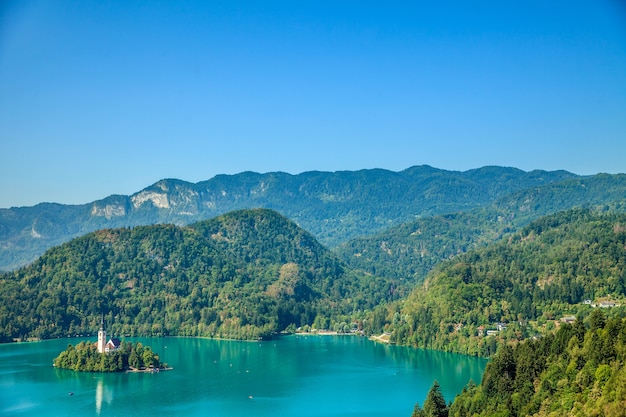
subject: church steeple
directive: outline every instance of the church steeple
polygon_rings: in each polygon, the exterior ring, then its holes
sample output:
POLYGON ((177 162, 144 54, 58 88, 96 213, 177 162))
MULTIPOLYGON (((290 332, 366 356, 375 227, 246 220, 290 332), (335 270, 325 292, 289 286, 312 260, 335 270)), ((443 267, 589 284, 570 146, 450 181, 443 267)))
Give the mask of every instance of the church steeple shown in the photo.
POLYGON ((107 342, 106 339, 106 333, 104 320, 104 316, 102 315, 101 321, 101 325, 100 329, 98 333, 97 349, 99 353, 105 353, 105 347, 107 342))

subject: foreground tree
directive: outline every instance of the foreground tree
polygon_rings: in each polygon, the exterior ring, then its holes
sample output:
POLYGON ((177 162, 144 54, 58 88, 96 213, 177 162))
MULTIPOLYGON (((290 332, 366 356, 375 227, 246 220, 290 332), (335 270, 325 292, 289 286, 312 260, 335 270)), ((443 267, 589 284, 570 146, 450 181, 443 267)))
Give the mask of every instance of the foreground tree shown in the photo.
POLYGON ((562 324, 557 331, 537 340, 527 340, 512 346, 504 346, 493 358, 486 368, 480 385, 470 384, 455 399, 449 410, 449 417, 477 417, 496 416, 519 417, 525 416, 546 417, 606 417, 623 416, 626 399, 626 318, 622 317, 624 311, 618 308, 607 311, 597 308, 584 324, 580 318, 574 325, 562 324))
POLYGON ((411 417, 448 417, 448 407, 441 391, 439 383, 435 380, 427 395, 423 410, 419 405, 419 403, 416 404, 411 417))

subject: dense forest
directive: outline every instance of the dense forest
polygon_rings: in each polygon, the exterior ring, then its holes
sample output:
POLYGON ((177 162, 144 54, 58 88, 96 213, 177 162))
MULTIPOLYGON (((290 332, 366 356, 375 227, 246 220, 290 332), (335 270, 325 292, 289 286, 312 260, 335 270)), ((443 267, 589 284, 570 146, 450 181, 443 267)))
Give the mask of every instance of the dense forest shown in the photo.
POLYGON ((349 331, 356 325, 361 329, 383 324, 365 320, 365 313, 379 303, 399 298, 393 281, 351 271, 308 233, 278 213, 264 209, 237 211, 186 227, 163 225, 104 230, 92 233, 52 249, 30 266, 13 272, 0 275, 0 334, 3 340, 59 337, 94 332, 103 312, 115 335, 178 335, 223 337, 247 339, 272 336, 282 331, 292 331, 301 326, 349 331))
POLYGON ((570 179, 535 188, 525 189, 499 199, 491 204, 466 211, 428 216, 421 216, 415 220, 392 227, 371 236, 357 237, 337 247, 335 251, 342 260, 354 268, 410 283, 420 283, 436 264, 470 250, 496 242, 505 235, 521 229, 540 217, 577 207, 582 207, 601 211, 626 212, 626 175, 612 175, 600 174, 593 177, 570 179))
POLYGON ((392 277, 410 288, 424 280, 429 272, 439 263, 469 250, 495 242, 515 229, 513 223, 497 213, 482 208, 472 211, 426 217, 391 228, 377 235, 354 239, 336 248, 335 253, 351 267, 362 270, 374 275, 392 277))
MULTIPOLYGON (((179 335, 248 338, 267 337, 303 326, 342 331, 361 330, 368 334, 388 331, 394 343, 486 356, 493 354, 501 341, 522 339, 551 330, 557 321, 567 315, 589 314, 591 301, 621 301, 626 292, 626 214, 577 208, 539 219, 515 234, 501 230, 503 237, 496 243, 473 249, 436 265, 422 286, 415 279, 389 278, 385 268, 364 273, 348 266, 317 242, 314 237, 278 213, 264 209, 238 211, 184 227, 161 225, 101 230, 52 249, 29 267, 0 275, 0 339, 5 340, 56 337, 92 333, 102 312, 119 335, 179 335)), ((474 215, 459 214, 434 218, 424 223, 431 236, 460 236, 456 244, 462 245, 464 234, 452 226, 464 224, 477 231, 481 224, 474 215)))
POLYGON ((616 316, 608 318, 601 309, 595 309, 585 322, 578 320, 572 324, 562 324, 556 332, 534 340, 529 339, 516 345, 504 344, 486 367, 481 385, 470 383, 455 399, 447 413, 450 417, 491 416, 513 417, 522 416, 550 417, 569 416, 591 417, 596 416, 623 416, 626 403, 626 319, 616 316))
POLYGON ((437 266, 428 277, 406 300, 387 308, 387 330, 391 332, 391 340, 396 343, 476 355, 489 355, 494 353, 499 341, 523 339, 554 328, 554 323, 567 315, 588 314, 593 308, 591 304, 604 301, 608 303, 621 302, 626 294, 626 214, 605 213, 584 209, 574 209, 539 219, 519 232, 506 237, 497 243, 462 254, 437 266))

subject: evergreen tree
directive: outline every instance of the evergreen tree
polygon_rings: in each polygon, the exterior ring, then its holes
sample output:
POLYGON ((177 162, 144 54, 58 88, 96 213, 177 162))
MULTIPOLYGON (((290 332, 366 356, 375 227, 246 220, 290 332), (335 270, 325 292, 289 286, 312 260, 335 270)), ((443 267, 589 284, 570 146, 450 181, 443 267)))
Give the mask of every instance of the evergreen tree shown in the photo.
POLYGON ((413 412, 411 415, 411 417, 423 417, 425 416, 424 412, 420 406, 419 402, 415 404, 413 412))
MULTIPOLYGON (((482 416, 549 416, 553 417, 624 416, 624 406, 626 399, 626 318, 620 317, 624 313, 617 310, 607 313, 597 308, 586 320, 586 327, 580 324, 575 326, 563 325, 553 334, 549 334, 537 341, 527 340, 515 345, 501 348, 486 368, 481 386, 468 385, 450 407, 449 415, 457 417, 482 416), (585 333, 579 335, 581 328, 585 333)), ((420 417, 427 414, 415 414, 420 417)))
POLYGON ((435 380, 427 395, 423 409, 420 408, 419 403, 416 403, 413 413, 411 417, 448 417, 448 407, 442 394, 440 388, 438 381, 435 380))

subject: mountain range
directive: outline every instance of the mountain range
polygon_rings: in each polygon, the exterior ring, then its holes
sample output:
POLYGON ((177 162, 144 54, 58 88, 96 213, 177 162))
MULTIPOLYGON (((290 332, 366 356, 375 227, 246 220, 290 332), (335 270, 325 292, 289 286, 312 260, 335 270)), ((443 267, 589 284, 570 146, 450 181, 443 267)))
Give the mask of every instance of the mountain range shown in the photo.
MULTIPOLYGON (((269 336, 303 327, 344 331, 358 330, 368 334, 387 332, 394 343, 479 355, 492 355, 500 342, 527 338, 534 333, 549 333, 552 321, 566 314, 588 314, 592 300, 624 300, 626 296, 626 214, 609 209, 574 208, 537 219, 519 231, 506 233, 497 241, 474 248, 435 264, 423 283, 389 273, 374 274, 350 266, 289 219, 270 209, 239 210, 186 226, 158 225, 98 230, 53 248, 27 267, 0 274, 0 340, 59 337, 93 332, 103 312, 117 334, 206 336, 250 339, 269 336), (484 330, 502 325, 509 328, 495 337, 485 337, 484 330)), ((379 271, 393 270, 380 261, 379 271)))
POLYGON ((233 210, 251 208, 268 208, 279 212, 310 232, 324 245, 333 248, 354 238, 371 235, 420 217, 464 211, 500 203, 501 209, 528 217, 586 202, 586 193, 580 187, 594 188, 586 183, 600 177, 623 194, 626 176, 605 176, 582 177, 565 171, 523 171, 518 169, 492 166, 462 172, 437 169, 429 166, 415 166, 399 172, 378 169, 334 172, 307 172, 296 175, 277 172, 263 174, 246 172, 235 175, 219 175, 207 181, 193 183, 172 179, 162 180, 130 196, 114 195, 84 205, 67 205, 52 203, 42 203, 35 206, 0 209, 0 270, 12 270, 30 263, 51 247, 99 229, 166 223, 184 225, 207 219, 233 210), (560 198, 545 204, 546 192, 558 194, 560 198), (546 189, 551 184, 557 188, 546 189), (576 198, 568 196, 572 191, 576 198))

